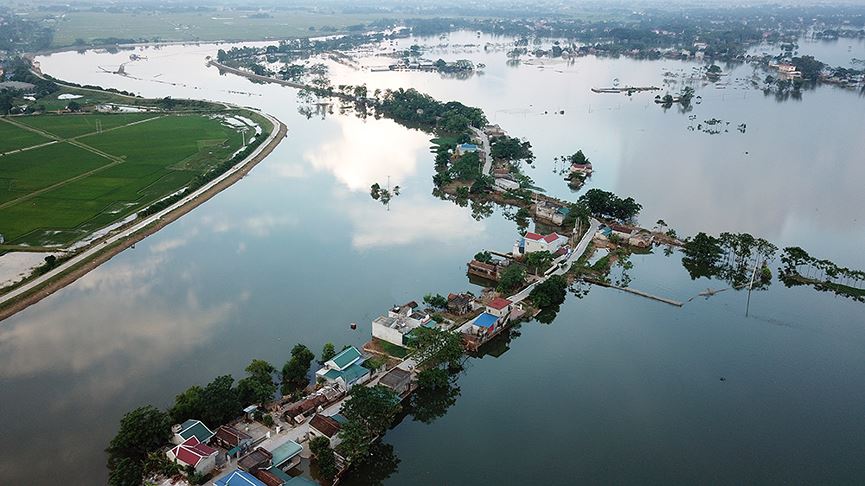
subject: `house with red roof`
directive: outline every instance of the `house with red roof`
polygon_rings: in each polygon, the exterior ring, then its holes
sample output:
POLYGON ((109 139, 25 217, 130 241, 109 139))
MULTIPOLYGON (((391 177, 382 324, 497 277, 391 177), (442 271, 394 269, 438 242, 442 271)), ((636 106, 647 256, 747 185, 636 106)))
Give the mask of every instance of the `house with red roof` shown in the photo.
POLYGON ((512 302, 506 298, 497 297, 492 300, 486 305, 486 313, 491 314, 495 316, 500 319, 506 317, 510 312, 512 306, 512 302))
POLYGON ((172 461, 183 467, 190 466, 194 468, 196 472, 203 475, 209 473, 215 468, 218 451, 204 443, 198 441, 196 437, 193 436, 182 443, 173 447, 166 452, 167 457, 172 461))
POLYGON ((546 251, 554 253, 567 244, 568 239, 564 236, 558 234, 554 232, 547 235, 542 235, 528 231, 522 241, 521 253, 525 254, 542 251, 546 251))

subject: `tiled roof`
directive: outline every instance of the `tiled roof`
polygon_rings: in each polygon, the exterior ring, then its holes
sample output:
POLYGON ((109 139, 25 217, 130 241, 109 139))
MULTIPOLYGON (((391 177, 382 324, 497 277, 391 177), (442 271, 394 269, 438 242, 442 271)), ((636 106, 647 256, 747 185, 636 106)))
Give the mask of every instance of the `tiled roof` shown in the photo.
POLYGON ((237 469, 235 469, 232 473, 214 482, 215 486, 267 486, 252 475, 244 471, 237 469))
POLYGON ((300 454, 303 449, 301 445, 291 440, 289 440, 272 451, 272 463, 277 467, 288 461, 299 454, 300 454))
POLYGON ((270 463, 273 456, 270 452, 259 447, 239 459, 238 466, 247 470, 253 469, 261 466, 261 465, 270 463))
POLYGON ((220 440, 232 446, 238 446, 242 440, 248 440, 252 438, 249 435, 230 426, 222 425, 216 430, 215 436, 220 440))
POLYGON ((198 420, 191 419, 186 421, 181 425, 181 429, 178 434, 185 440, 194 437, 200 442, 207 442, 212 438, 214 434, 208 427, 198 420))
POLYGON ((359 364, 355 363, 342 370, 335 370, 333 369, 324 374, 324 377, 329 380, 333 381, 341 377, 347 384, 352 382, 369 373, 370 370, 359 364))
POLYGON ((284 480, 278 477, 268 469, 269 470, 261 469, 255 472, 255 477, 267 486, 282 486, 286 483, 284 480))
POLYGON ((560 236, 556 233, 552 233, 548 235, 546 235, 543 239, 546 243, 551 243, 557 240, 560 236))
POLYGON ((319 414, 315 414, 308 425, 329 438, 334 437, 339 431, 341 427, 337 421, 330 417, 319 414))
POLYGON ((178 462, 195 467, 203 458, 205 458, 216 453, 216 450, 200 442, 194 437, 190 437, 190 438, 170 450, 178 462))
POLYGON ((336 365, 338 369, 342 370, 349 366, 356 361, 361 358, 361 354, 355 347, 351 346, 338 354, 331 359, 336 365))
POLYGON ((531 232, 527 232, 525 236, 526 239, 528 239, 536 241, 543 239, 543 237, 539 234, 531 232))
POLYGON ((497 310, 500 310, 505 308, 512 304, 510 300, 498 297, 491 301, 488 305, 490 307, 497 310))
POLYGON ((401 385, 411 379, 411 374, 409 371, 395 367, 382 377, 379 383, 393 389, 401 385))

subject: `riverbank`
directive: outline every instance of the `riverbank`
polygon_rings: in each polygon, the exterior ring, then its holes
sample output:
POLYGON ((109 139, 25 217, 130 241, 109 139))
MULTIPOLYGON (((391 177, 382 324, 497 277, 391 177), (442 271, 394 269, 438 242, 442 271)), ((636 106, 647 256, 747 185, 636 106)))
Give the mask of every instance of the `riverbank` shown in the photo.
POLYGON ((245 159, 213 180, 169 207, 113 235, 104 237, 93 242, 90 247, 52 270, 38 277, 23 281, 0 296, 0 321, 5 319, 23 310, 75 281, 119 253, 161 229, 240 180, 256 165, 267 157, 285 137, 287 133, 287 127, 277 119, 259 112, 273 127, 267 139, 245 159))

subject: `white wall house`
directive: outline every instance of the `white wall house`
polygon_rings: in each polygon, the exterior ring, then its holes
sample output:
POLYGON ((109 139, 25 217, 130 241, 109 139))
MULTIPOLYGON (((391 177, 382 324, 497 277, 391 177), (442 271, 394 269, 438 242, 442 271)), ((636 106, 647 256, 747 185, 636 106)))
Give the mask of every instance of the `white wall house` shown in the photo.
POLYGON ((529 253, 541 251, 549 251, 550 253, 554 253, 567 243, 567 237, 553 233, 544 236, 529 231, 524 238, 524 253, 528 254, 529 253))
POLYGON ((425 313, 416 311, 418 304, 412 301, 401 306, 396 306, 389 310, 387 314, 378 317, 372 321, 372 333, 373 337, 380 339, 399 346, 404 346, 404 336, 408 333, 431 320, 431 316, 425 313))
POLYGON ((495 186, 503 190, 516 190, 520 188, 520 184, 518 182, 505 178, 495 178, 494 183, 495 186))

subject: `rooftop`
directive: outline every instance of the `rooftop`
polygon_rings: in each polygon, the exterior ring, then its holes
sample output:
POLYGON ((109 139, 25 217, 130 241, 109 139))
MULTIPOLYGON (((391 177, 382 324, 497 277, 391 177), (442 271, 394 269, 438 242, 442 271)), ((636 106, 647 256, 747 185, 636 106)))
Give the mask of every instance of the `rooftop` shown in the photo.
POLYGON ((222 425, 216 430, 215 437, 233 446, 237 446, 242 440, 250 440, 251 436, 230 426, 222 425))
POLYGON ((498 317, 492 314, 486 313, 481 313, 473 322, 475 326, 486 328, 491 328, 495 325, 498 320, 498 317))
POLYGON ((354 363, 362 357, 360 353, 355 347, 351 346, 344 350, 332 358, 331 361, 336 365, 339 370, 342 370, 348 367, 354 363))
POLYGON ((198 420, 190 419, 181 424, 180 431, 177 433, 185 440, 194 437, 200 442, 207 442, 215 434, 204 424, 198 420))
POLYGON ((314 415, 309 424, 310 427, 316 430, 329 438, 333 438, 339 431, 341 427, 339 422, 331 417, 319 414, 314 415))
POLYGON ((267 486, 252 475, 244 471, 236 469, 228 475, 214 482, 215 486, 267 486))
POLYGON ((355 363, 342 370, 331 369, 323 375, 327 379, 332 381, 341 377, 347 383, 351 382, 369 373, 370 370, 359 364, 355 363))
POLYGON ((411 379, 411 374, 409 371, 395 367, 386 374, 380 379, 379 383, 392 389, 411 379))
POLYGON ((187 465, 194 466, 198 464, 202 459, 210 456, 216 453, 216 450, 200 442, 193 436, 188 439, 181 444, 171 449, 173 455, 176 457, 177 461, 187 465))
POLYGON ((272 451, 272 462, 275 466, 279 466, 284 463, 290 460, 302 452, 303 447, 292 440, 289 440, 272 451))
POLYGON ((244 469, 252 469, 271 462, 273 455, 268 451, 259 447, 239 459, 238 466, 244 469))
POLYGON ((548 243, 553 243, 551 242, 555 241, 560 238, 560 237, 561 236, 554 232, 543 237, 543 240, 548 243))
POLYGON ((525 236, 526 239, 537 241, 543 239, 543 236, 539 234, 531 232, 527 232, 525 236))
POLYGON ((506 308, 513 303, 509 300, 504 298, 498 297, 492 300, 488 305, 488 307, 498 310, 501 310, 506 308))

